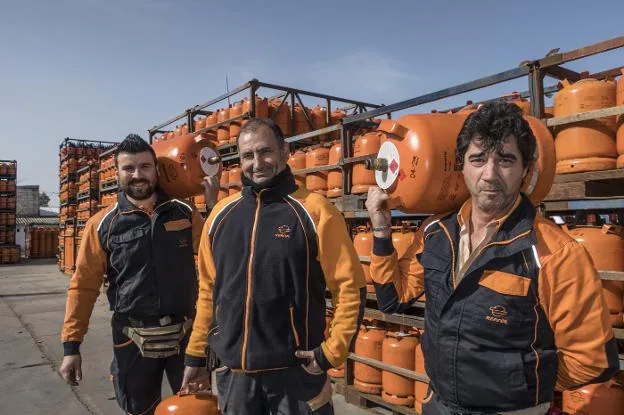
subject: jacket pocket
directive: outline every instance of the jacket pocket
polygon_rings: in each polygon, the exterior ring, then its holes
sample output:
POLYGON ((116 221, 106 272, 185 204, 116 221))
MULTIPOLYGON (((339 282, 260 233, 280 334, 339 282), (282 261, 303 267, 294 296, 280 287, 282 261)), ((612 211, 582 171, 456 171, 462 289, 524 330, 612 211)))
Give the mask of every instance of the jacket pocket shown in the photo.
POLYGON ((479 285, 486 287, 501 294, 524 297, 528 295, 531 281, 530 278, 525 277, 501 271, 485 270, 479 282, 479 285))
POLYGON ((185 218, 183 219, 169 221, 164 223, 165 230, 169 232, 176 231, 178 231, 190 228, 192 225, 191 221, 185 218))

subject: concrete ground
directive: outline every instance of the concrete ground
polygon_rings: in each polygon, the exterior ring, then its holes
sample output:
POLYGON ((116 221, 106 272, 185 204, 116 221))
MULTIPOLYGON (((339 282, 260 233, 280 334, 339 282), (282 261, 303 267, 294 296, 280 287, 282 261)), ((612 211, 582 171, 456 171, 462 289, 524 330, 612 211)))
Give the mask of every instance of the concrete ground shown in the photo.
MULTIPOLYGON (((83 359, 83 380, 79 387, 69 387, 56 372, 62 358, 62 347, 60 343, 60 332, 64 315, 68 277, 59 272, 54 260, 33 260, 16 265, 0 266, 0 414, 50 414, 54 415, 117 414, 122 413, 116 403, 112 384, 109 378, 109 367, 112 356, 112 349, 110 333, 110 314, 105 296, 99 295, 90 323, 89 331, 81 348, 83 359)), ((341 395, 334 395, 335 414, 361 415, 372 413, 346 403, 341 395)), ((163 386, 163 397, 172 393, 167 386, 163 386)))

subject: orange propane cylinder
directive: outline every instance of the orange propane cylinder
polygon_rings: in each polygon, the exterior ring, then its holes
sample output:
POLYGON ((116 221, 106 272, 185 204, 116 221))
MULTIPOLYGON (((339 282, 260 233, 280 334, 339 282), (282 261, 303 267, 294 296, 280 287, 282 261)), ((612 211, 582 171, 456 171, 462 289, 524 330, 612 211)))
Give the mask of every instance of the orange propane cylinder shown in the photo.
MULTIPOLYGON (((419 343, 419 339, 415 334, 411 334, 399 332, 388 332, 382 346, 382 359, 384 363, 396 366, 413 371, 415 370, 415 351, 416 347, 419 343)), ((387 402, 395 405, 412 406, 414 403, 414 391, 415 393, 414 381, 405 378, 387 371, 382 372, 382 389, 383 387, 382 399, 387 402)))
POLYGON ((44 240, 43 238, 44 246, 42 256, 47 258, 51 256, 52 250, 53 241, 52 232, 48 229, 47 229, 43 231, 44 240))
MULTIPOLYGON (((342 188, 342 179, 343 177, 341 169, 329 171, 327 177, 327 197, 337 197, 343 195, 342 188)), ((338 165, 342 156, 342 145, 340 141, 334 141, 331 148, 330 147, 328 165, 338 165)))
POLYGON ((208 392, 200 393, 185 395, 173 395, 164 400, 159 403, 155 410, 154 415, 168 415, 172 414, 179 415, 218 415, 222 413, 218 410, 217 398, 208 392))
POLYGON ((516 92, 512 92, 511 94, 506 95, 501 98, 508 102, 515 104, 520 107, 525 115, 531 115, 531 107, 529 101, 521 97, 520 93, 516 92))
MULTIPOLYGON (((455 163, 456 139, 469 113, 435 113, 429 114, 406 115, 396 120, 382 120, 377 130, 382 133, 382 143, 374 164, 376 183, 390 195, 389 206, 410 213, 438 213, 458 209, 469 196, 461 171, 455 163)), ((525 116, 536 138, 538 158, 531 166, 521 189, 535 205, 548 193, 553 182, 555 171, 555 158, 553 140, 548 130, 540 120, 529 116, 525 116)))
POLYGON ((291 130, 291 110, 289 105, 284 101, 283 103, 281 98, 276 98, 270 102, 270 110, 271 114, 270 116, 274 121, 280 128, 284 136, 287 137, 292 135, 291 130))
POLYGON ((0 193, 3 192, 7 192, 7 181, 3 180, 0 180, 0 193))
MULTIPOLYGON (((385 338, 385 330, 373 324, 369 325, 362 325, 357 336, 355 344, 355 353, 360 356, 382 361, 382 345, 385 338)), ((382 371, 362 363, 354 362, 354 387, 361 392, 379 395, 382 389, 382 371)))
POLYGON ((216 111, 206 117, 205 126, 208 127, 209 127, 217 123, 218 121, 218 111, 216 111))
MULTIPOLYGON (((269 101, 265 98, 261 98, 255 95, 255 118, 269 118, 269 101)), ((243 104, 242 111, 244 113, 249 113, 251 110, 251 101, 246 97, 243 101, 242 106, 243 104)), ((244 125, 245 121, 241 124, 244 125)))
POLYGON ((15 180, 8 180, 6 183, 6 191, 9 192, 15 192, 16 190, 16 184, 15 180))
MULTIPOLYGON (((221 145, 229 143, 229 124, 225 124, 218 127, 217 132, 217 137, 219 145, 221 145)), ((230 108, 223 108, 217 112, 217 122, 219 123, 227 121, 230 117, 230 108)))
POLYGON ((4 163, 0 163, 0 176, 7 175, 8 173, 8 165, 4 163))
POLYGON ((201 117, 194 121, 194 130, 196 131, 202 129, 206 127, 206 119, 205 117, 201 117))
MULTIPOLYGON (((419 412, 417 413, 422 413, 422 404, 423 400, 426 396, 428 385, 426 382, 415 381, 415 409, 419 412)), ((418 343, 415 349, 415 372, 421 375, 426 375, 424 357, 420 343, 418 343)), ((422 336, 422 330, 421 333, 422 336)))
MULTIPOLYGON (((314 167, 323 166, 327 165, 329 160, 329 151, 326 147, 320 146, 313 146, 308 148, 306 155, 306 169, 314 167)), ((306 177, 306 188, 309 190, 320 194, 326 197, 327 191, 327 171, 321 171, 323 172, 309 173, 306 177)))
MULTIPOLYGON (((241 128, 241 119, 231 122, 229 126, 229 144, 235 144, 241 128)), ((230 109, 230 113, 229 114, 230 118, 234 118, 242 115, 243 111, 243 107, 242 102, 234 103, 230 109)))
POLYGON ((222 170, 220 180, 220 187, 218 195, 218 200, 221 200, 225 198, 229 195, 229 169, 224 167, 222 170))
POLYGON ((575 415, 593 415, 624 414, 624 387, 613 379, 605 383, 595 384, 590 384, 577 389, 563 391, 563 410, 566 414, 575 415))
MULTIPOLYGON (((592 226, 579 226, 569 227, 565 225, 561 228, 586 248, 597 270, 604 271, 615 271, 624 272, 624 240, 622 227, 615 225, 603 225, 602 227, 592 226)), ((618 281, 602 280, 603 294, 610 313, 612 325, 620 327, 623 322, 624 303, 623 299, 624 293, 624 282, 618 281)))
MULTIPOLYGON (((292 171, 304 169, 306 168, 306 154, 302 151, 297 151, 293 153, 292 152, 289 158, 287 163, 292 171)), ((295 175, 295 181, 297 185, 301 188, 306 188, 305 180, 306 174, 303 175, 295 175)))
MULTIPOLYGON (((370 258, 373 252, 373 234, 367 226, 358 226, 355 230, 355 234, 353 238, 353 246, 359 257, 360 256, 366 256, 370 258)), ((370 273, 370 261, 360 261, 360 263, 364 272, 364 278, 366 281, 366 291, 370 293, 375 293, 375 288, 373 285, 373 280, 370 273)))
POLYGON ((231 165, 229 172, 229 185, 230 185, 228 193, 231 195, 241 191, 242 187, 241 176, 241 170, 238 164, 231 165))
MULTIPOLYGON (((370 187, 376 185, 375 178, 375 172, 372 170, 366 169, 364 161, 353 165, 352 187, 351 192, 355 194, 366 193, 370 187)), ((354 143, 354 157, 359 157, 372 154, 376 154, 379 151, 382 133, 378 132, 374 132, 362 135, 357 138, 354 143)))
POLYGON ((178 136, 171 140, 157 142, 152 145, 158 159, 159 179, 159 185, 169 196, 184 198, 203 193, 204 189, 202 183, 203 177, 218 175, 220 170, 220 160, 210 141, 211 134, 203 134, 199 135, 187 134, 182 136, 178 136))
MULTIPOLYGON (((557 173, 566 173, 599 170, 615 168, 616 164, 617 152, 615 140, 615 117, 606 117, 600 119, 588 120, 562 126, 556 129, 556 137, 555 142, 557 162, 557 173)), ((615 106, 616 102, 616 84, 611 81, 604 81, 588 78, 571 84, 566 80, 562 81, 563 88, 554 96, 554 116, 558 117, 615 106)))
POLYGON ((311 117, 311 113, 309 109, 298 104, 296 104, 294 109, 295 125, 295 135, 300 135, 312 131, 310 124, 312 120, 311 117))
MULTIPOLYGON (((327 109, 318 105, 312 109, 311 113, 311 117, 314 130, 321 129, 327 127, 327 109)), ((327 134, 325 134, 318 136, 319 142, 323 142, 327 141, 327 134)))
MULTIPOLYGON (((335 109, 337 110, 332 111, 330 115, 331 125, 333 125, 338 124, 341 120, 347 116, 347 115, 345 111, 340 109, 335 109)), ((340 139, 340 131, 334 131, 329 134, 329 140, 336 140, 340 139)))

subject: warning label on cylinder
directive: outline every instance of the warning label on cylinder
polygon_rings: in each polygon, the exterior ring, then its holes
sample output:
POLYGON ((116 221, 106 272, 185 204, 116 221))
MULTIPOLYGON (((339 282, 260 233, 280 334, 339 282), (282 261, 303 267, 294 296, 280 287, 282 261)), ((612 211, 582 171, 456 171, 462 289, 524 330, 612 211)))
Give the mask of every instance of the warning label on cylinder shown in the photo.
POLYGON ((381 189, 385 190, 392 186, 397 179, 401 171, 400 160, 400 155, 396 146, 390 141, 385 141, 382 145, 378 153, 377 158, 387 162, 385 169, 375 171, 375 178, 378 185, 381 189))
POLYGON ((200 150, 200 154, 199 159, 202 170, 206 176, 213 176, 217 174, 219 169, 220 162, 210 163, 210 159, 213 157, 217 157, 218 155, 211 147, 205 147, 200 150))

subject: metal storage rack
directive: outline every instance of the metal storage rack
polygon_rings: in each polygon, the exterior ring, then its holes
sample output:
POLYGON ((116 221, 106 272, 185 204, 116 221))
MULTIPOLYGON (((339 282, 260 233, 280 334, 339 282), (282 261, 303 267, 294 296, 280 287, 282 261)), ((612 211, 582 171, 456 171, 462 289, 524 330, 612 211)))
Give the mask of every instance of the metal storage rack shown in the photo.
MULTIPOLYGON (((609 108, 557 118, 544 119, 544 95, 558 91, 556 86, 543 87, 545 76, 560 80, 567 79, 573 82, 581 79, 581 74, 564 67, 565 63, 624 47, 624 37, 619 37, 567 52, 550 54, 542 59, 525 61, 518 67, 489 76, 362 113, 352 115, 342 120, 341 124, 286 139, 290 144, 333 131, 340 131, 344 155, 337 166, 327 166, 295 171, 295 173, 307 173, 337 169, 341 169, 343 173, 343 196, 331 199, 349 222, 369 217, 363 206, 365 196, 350 194, 351 184, 351 167, 354 163, 374 158, 374 155, 357 158, 353 158, 353 132, 367 122, 373 122, 375 117, 388 116, 392 113, 468 92, 524 77, 528 80, 528 91, 522 92, 521 96, 530 100, 532 114, 550 127, 609 116, 624 114, 624 106, 609 108)), ((624 169, 561 175, 557 175, 552 188, 540 207, 542 212, 550 214, 559 214, 582 210, 607 211, 617 210, 620 223, 624 223, 624 169)), ((418 381, 427 381, 425 376, 351 353, 347 361, 344 379, 334 379, 337 391, 344 394, 347 401, 360 406, 383 406, 395 413, 408 414, 416 413, 413 409, 389 404, 383 401, 381 397, 360 392, 353 387, 353 365, 356 361, 418 381)), ((424 303, 417 302, 412 309, 414 315, 385 314, 370 306, 376 304, 374 296, 369 294, 365 316, 377 320, 419 328, 423 328, 424 303)), ((617 67, 591 74, 590 78, 605 79, 617 77, 624 66, 617 67)), ((602 280, 624 281, 624 273, 599 271, 602 280)), ((409 217, 420 218, 427 215, 407 215, 393 210, 393 218, 409 217)), ((624 342, 624 329, 614 328, 615 338, 624 342)), ((624 356, 620 354, 620 368, 624 371, 624 356)), ((489 101, 504 99, 498 98, 489 101)))
POLYGON ((7 264, 19 262, 20 255, 18 254, 16 259, 14 254, 16 249, 19 253, 20 247, 15 244, 16 224, 16 203, 17 193, 16 189, 17 177, 17 160, 0 160, 0 164, 3 165, 6 170, 5 174, 0 174, 0 181, 4 190, 0 191, 1 204, 0 213, 3 217, 3 224, 0 225, 0 231, 4 236, 0 242, 0 264, 7 264), (9 190, 9 183, 11 183, 13 190, 9 190))

